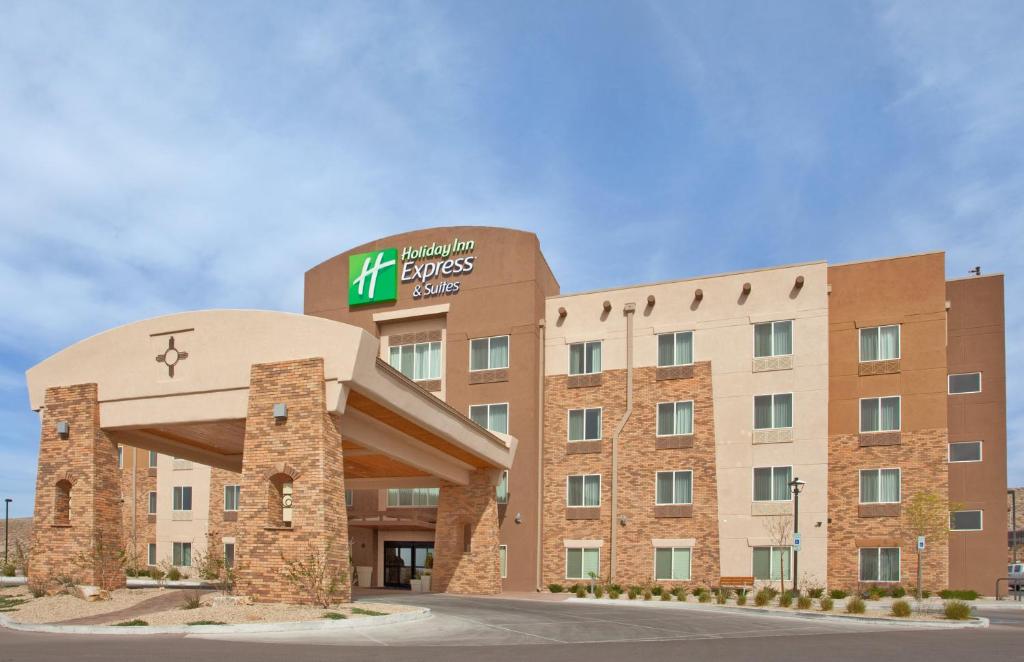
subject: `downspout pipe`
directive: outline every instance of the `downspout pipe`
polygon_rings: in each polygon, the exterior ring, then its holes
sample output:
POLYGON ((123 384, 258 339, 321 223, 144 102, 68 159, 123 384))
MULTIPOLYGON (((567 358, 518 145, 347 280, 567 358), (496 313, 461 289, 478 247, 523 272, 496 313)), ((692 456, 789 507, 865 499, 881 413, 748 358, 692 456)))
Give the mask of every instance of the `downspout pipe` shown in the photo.
POLYGON ((612 436, 611 501, 610 562, 610 577, 613 582, 616 576, 617 550, 618 508, 618 449, 620 436, 631 416, 633 408, 633 326, 636 303, 626 303, 623 310, 626 320, 626 409, 612 436))
POLYGON ((544 487, 543 467, 544 447, 544 393, 545 371, 545 354, 546 350, 545 339, 546 328, 545 320, 541 319, 538 324, 539 354, 538 376, 537 435, 537 481, 536 516, 536 589, 539 593, 542 589, 543 573, 542 538, 543 530, 543 509, 544 487))

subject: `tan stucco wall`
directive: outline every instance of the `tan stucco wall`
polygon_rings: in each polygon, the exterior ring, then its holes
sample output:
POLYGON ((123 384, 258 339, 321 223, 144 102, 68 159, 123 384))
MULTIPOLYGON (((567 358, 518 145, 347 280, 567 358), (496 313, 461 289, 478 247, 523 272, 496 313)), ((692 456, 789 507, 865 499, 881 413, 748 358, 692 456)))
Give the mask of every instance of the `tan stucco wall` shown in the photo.
MULTIPOLYGON (((189 469, 175 469, 175 459, 162 453, 158 458, 157 485, 157 519, 156 526, 157 564, 172 561, 172 543, 177 542, 191 542, 193 563, 195 563, 199 555, 207 553, 207 534, 209 522, 210 482, 211 472, 208 466, 192 462, 189 469), (192 486, 192 516, 189 520, 175 519, 172 511, 173 503, 173 490, 174 486, 192 486)), ((195 570, 188 570, 190 576, 194 578, 197 574, 195 570)))

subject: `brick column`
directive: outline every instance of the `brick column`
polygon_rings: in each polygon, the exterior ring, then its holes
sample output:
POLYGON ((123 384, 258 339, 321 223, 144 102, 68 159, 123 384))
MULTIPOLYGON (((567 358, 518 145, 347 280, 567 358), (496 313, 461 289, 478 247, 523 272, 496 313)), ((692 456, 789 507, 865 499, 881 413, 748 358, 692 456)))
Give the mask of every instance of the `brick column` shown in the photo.
POLYGON ((289 583, 284 575, 286 562, 324 562, 330 573, 344 572, 345 576, 334 596, 338 602, 351 601, 351 574, 348 565, 348 534, 344 492, 342 441, 336 420, 326 413, 323 359, 317 358, 252 366, 248 411, 245 433, 236 555, 236 591, 260 601, 310 602, 309 594, 289 583), (281 480, 292 482, 293 504, 291 526, 283 525, 275 491, 281 480), (287 405, 287 417, 279 420, 274 417, 273 408, 276 402, 287 405))
POLYGON ((501 589, 496 488, 501 472, 480 470, 473 473, 467 486, 462 486, 443 483, 439 493, 435 539, 435 553, 432 587, 435 591, 451 593, 487 595, 500 593, 501 589))
POLYGON ((81 584, 98 586, 108 590, 125 586, 125 578, 121 556, 124 550, 120 489, 116 445, 100 428, 97 384, 47 388, 42 415, 33 529, 28 575, 32 583, 44 583, 62 576, 72 577, 81 584), (60 435, 57 430, 59 422, 68 422, 68 434, 60 435))

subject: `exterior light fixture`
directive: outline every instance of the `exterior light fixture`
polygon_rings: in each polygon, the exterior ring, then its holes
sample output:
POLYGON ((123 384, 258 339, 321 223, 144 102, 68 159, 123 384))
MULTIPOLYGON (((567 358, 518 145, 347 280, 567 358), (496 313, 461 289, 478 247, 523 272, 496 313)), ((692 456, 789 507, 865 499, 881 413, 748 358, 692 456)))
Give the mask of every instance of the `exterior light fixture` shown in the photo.
POLYGON ((803 287, 805 281, 804 276, 800 275, 796 277, 794 286, 798 289, 803 287))
POLYGON ((694 293, 694 299, 697 301, 701 301, 703 298, 704 294, 702 289, 698 288, 697 288, 694 293))
POLYGON ((68 421, 61 420, 57 422, 56 427, 56 431, 58 435, 62 438, 67 438, 69 434, 70 427, 68 421))
POLYGON ((655 305, 656 300, 654 295, 648 295, 647 300, 647 305, 651 307, 655 305))
POLYGON ((287 418, 287 405, 284 403, 275 403, 273 406, 273 415, 277 420, 282 420, 287 418))
POLYGON ((563 318, 567 316, 567 311, 565 307, 560 307, 558 310, 559 318, 563 318))
POLYGON ((742 293, 745 295, 749 295, 751 291, 751 283, 746 281, 743 285, 742 289, 742 293))
POLYGON ((514 519, 515 523, 519 524, 522 523, 522 516, 520 512, 516 512, 514 519))
POLYGON ((612 306, 610 301, 606 299, 603 303, 603 310, 607 312, 611 310, 612 306))

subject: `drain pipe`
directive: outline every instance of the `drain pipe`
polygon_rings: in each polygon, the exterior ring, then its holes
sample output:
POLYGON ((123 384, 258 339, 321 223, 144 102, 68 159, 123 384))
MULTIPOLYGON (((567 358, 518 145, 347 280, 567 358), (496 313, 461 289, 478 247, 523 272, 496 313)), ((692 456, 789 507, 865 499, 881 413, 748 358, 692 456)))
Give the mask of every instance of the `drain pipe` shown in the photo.
POLYGON ((131 479, 131 535, 132 539, 131 543, 132 547, 131 554, 132 561, 137 567, 138 563, 137 553, 138 549, 137 530, 137 486, 136 482, 137 478, 137 460, 138 448, 132 446, 131 479))
POLYGON ((543 560, 542 551, 544 480, 543 476, 544 432, 544 393, 545 371, 545 334, 546 330, 545 319, 540 319, 538 325, 539 353, 538 378, 538 405, 537 428, 537 475, 536 542, 536 589, 539 593, 542 589, 543 577, 543 560))
POLYGON ((614 582, 616 575, 617 546, 618 510, 618 452, 619 438, 632 413, 633 405, 633 323, 636 307, 635 303, 626 303, 622 312, 626 318, 626 369, 627 373, 626 388, 626 409, 613 434, 612 441, 611 529, 610 536, 610 579, 614 582))

